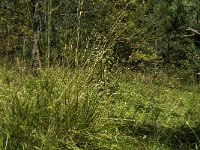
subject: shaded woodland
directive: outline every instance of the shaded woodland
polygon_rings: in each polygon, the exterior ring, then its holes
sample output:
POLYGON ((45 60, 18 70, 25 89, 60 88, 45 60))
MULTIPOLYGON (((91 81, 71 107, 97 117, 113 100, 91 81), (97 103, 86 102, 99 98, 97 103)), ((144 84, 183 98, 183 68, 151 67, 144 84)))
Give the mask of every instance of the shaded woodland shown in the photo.
POLYGON ((168 1, 148 0, 117 0, 113 1, 89 0, 79 0, 75 1, 65 0, 32 0, 24 0, 14 1, 2 0, 0 4, 1 10, 0 9, 1 19, 0 25, 1 27, 1 45, 0 50, 2 63, 8 65, 27 66, 35 71, 39 68, 48 68, 53 65, 66 66, 72 67, 79 66, 90 66, 93 61, 98 58, 100 53, 104 53, 104 57, 113 64, 127 65, 132 68, 137 67, 142 63, 146 65, 156 63, 159 65, 172 65, 176 67, 194 68, 199 70, 200 33, 200 5, 198 0, 189 1, 175 0, 168 1))

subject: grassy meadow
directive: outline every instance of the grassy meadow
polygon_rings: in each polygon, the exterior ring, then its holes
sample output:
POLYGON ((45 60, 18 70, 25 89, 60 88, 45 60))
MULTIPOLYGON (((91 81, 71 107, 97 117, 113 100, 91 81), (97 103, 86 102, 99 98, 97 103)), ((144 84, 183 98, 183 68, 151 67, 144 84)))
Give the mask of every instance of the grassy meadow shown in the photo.
POLYGON ((0 150, 200 150, 200 0, 172 0, 168 1, 148 0, 0 0, 0 132, 0 150))
POLYGON ((5 69, 3 66, 0 71, 0 149, 5 150, 19 150, 23 149, 38 150, 60 149, 73 150, 171 150, 180 150, 200 149, 200 95, 198 92, 198 86, 191 80, 189 75, 185 77, 180 73, 169 77, 165 72, 160 71, 156 79, 153 81, 151 73, 145 75, 132 71, 124 69, 120 69, 109 75, 109 79, 99 80, 98 74, 92 74, 89 70, 79 69, 75 70, 69 69, 52 68, 42 70, 40 75, 36 77, 31 76, 31 74, 19 72, 14 69, 5 69))

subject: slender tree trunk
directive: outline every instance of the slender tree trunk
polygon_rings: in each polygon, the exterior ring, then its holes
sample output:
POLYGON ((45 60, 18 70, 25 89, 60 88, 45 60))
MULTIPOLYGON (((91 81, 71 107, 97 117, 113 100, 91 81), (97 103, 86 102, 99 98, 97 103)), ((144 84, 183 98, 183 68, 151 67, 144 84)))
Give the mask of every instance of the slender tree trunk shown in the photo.
POLYGON ((78 57, 79 51, 80 42, 81 36, 80 38, 81 34, 81 21, 83 5, 84 0, 78 0, 77 3, 78 7, 77 5, 77 19, 78 17, 77 24, 77 29, 76 42, 75 57, 75 68, 78 68, 79 64, 79 55, 78 57))
POLYGON ((51 23, 52 17, 51 19, 52 15, 52 1, 50 0, 47 2, 48 11, 47 20, 48 24, 47 22, 47 46, 46 59, 47 67, 49 68, 50 67, 50 63, 51 51, 50 47, 51 41, 51 23))
POLYGON ((39 49, 38 44, 40 37, 40 20, 38 8, 40 0, 34 0, 32 1, 33 9, 33 40, 32 57, 32 71, 34 76, 40 75, 39 74, 39 70, 41 66, 40 61, 39 49))

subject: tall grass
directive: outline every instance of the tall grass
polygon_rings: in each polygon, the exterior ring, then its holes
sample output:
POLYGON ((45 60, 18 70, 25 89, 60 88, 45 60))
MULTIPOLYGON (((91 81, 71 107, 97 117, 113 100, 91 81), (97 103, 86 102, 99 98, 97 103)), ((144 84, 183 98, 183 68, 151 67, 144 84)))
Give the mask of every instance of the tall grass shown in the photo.
MULTIPOLYGON (((51 31, 52 19, 52 2, 50 0, 46 3, 48 8, 47 20, 45 60, 44 67, 37 76, 33 76, 23 70, 21 74, 14 68, 6 69, 0 68, 0 148, 5 150, 26 149, 70 149, 74 150, 85 149, 103 150, 152 149, 197 149, 200 147, 199 112, 200 106, 198 93, 192 89, 194 84, 188 81, 187 84, 183 84, 176 79, 169 78, 165 73, 161 71, 153 83, 151 75, 147 74, 135 73, 128 70, 113 69, 112 47, 124 30, 120 25, 125 15, 125 12, 118 16, 111 26, 111 28, 107 35, 91 33, 96 39, 89 41, 91 37, 87 37, 86 43, 81 36, 81 28, 83 5, 84 0, 78 0, 77 5, 77 12, 76 36, 68 43, 63 41, 63 68, 59 67, 51 67, 51 41, 52 35, 51 31), (81 57, 80 52, 82 51, 80 44, 82 41, 86 52, 81 57), (70 69, 65 66, 66 60, 73 64, 66 64, 71 67, 70 69)), ((25 53, 26 47, 26 41, 24 41, 23 53, 25 53)), ((25 70, 29 72, 24 63, 25 70)), ((18 62, 18 70, 20 70, 20 66, 18 62)))
POLYGON ((99 99, 97 96, 97 90, 84 83, 83 77, 75 78, 72 73, 68 73, 63 76, 61 71, 55 72, 51 70, 44 71, 39 77, 35 77, 27 76, 22 79, 14 74, 10 73, 9 77, 11 81, 10 80, 9 84, 6 77, 1 80, 0 98, 1 112, 0 114, 2 118, 0 122, 1 132, 1 149, 48 149, 48 147, 51 149, 77 147, 78 142, 75 144, 73 139, 77 132, 87 130, 95 126, 96 121, 98 114, 99 99))
POLYGON ((177 149, 198 149, 200 141, 199 116, 199 111, 200 107, 199 96, 195 89, 186 90, 178 87, 179 80, 173 82, 174 86, 167 85, 167 78, 162 80, 158 79, 154 82, 150 82, 150 76, 147 76, 148 82, 141 80, 139 74, 126 70, 117 70, 112 75, 117 75, 117 77, 110 77, 110 81, 99 79, 99 74, 93 74, 91 78, 87 78, 91 74, 91 70, 79 69, 76 76, 74 69, 70 69, 50 68, 51 69, 42 70, 40 76, 34 77, 29 74, 22 76, 13 69, 1 69, 0 78, 0 145, 1 149, 99 149, 111 150, 158 149, 162 150, 177 149))
MULTIPOLYGON (((115 22, 113 23, 112 28, 106 36, 102 34, 90 43, 91 42, 82 43, 82 45, 86 44, 86 51, 92 52, 87 58, 86 62, 82 62, 85 70, 81 69, 79 64, 83 56, 80 56, 80 43, 84 41, 81 37, 83 2, 83 0, 77 1, 77 23, 75 28, 76 34, 69 43, 63 43, 70 46, 70 55, 67 59, 72 59, 73 64, 66 64, 72 68, 62 68, 64 69, 50 67, 52 55, 51 57, 52 19, 52 2, 50 0, 46 3, 47 11, 47 22, 46 26, 44 47, 40 47, 45 53, 44 62, 39 55, 39 42, 42 42, 42 36, 36 35, 34 44, 37 55, 34 51, 34 47, 32 52, 33 64, 35 59, 42 63, 42 64, 33 68, 25 67, 26 73, 23 69, 22 77, 16 70, 15 67, 10 67, 13 69, 1 69, 0 82, 0 104, 1 108, 0 115, 0 144, 1 149, 81 149, 91 147, 102 147, 102 143, 96 142, 100 139, 105 139, 95 135, 99 127, 100 118, 99 116, 101 111, 105 110, 103 106, 107 97, 111 96, 117 88, 115 86, 115 81, 110 80, 112 76, 108 67, 108 62, 111 58, 110 49, 121 33, 116 32, 118 26, 124 15, 117 17, 115 22), (39 69, 37 73, 32 76, 28 73, 30 69, 39 69), (103 42, 99 39, 104 39, 103 42)), ((24 42, 23 53, 26 49, 26 42, 24 42)), ((65 53, 69 53, 67 50, 65 47, 65 53)), ((20 66, 18 62, 18 68, 20 71, 20 66)), ((96 37, 95 32, 92 36, 96 37)), ((35 34, 39 34, 38 30, 35 34)), ((39 24, 37 28, 39 29, 39 24)), ((64 57, 66 57, 63 52, 64 57)), ((65 63, 69 62, 61 62, 65 63)))

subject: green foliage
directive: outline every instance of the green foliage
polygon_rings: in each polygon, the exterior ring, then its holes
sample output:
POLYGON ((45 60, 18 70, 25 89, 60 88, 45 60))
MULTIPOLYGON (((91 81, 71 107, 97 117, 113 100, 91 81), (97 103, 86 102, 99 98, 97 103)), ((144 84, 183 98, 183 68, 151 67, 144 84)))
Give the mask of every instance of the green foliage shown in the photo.
POLYGON ((87 130, 95 126, 95 125, 99 103, 99 98, 96 96, 98 92, 84 84, 84 83, 79 77, 78 79, 68 77, 69 74, 63 78, 51 70, 42 73, 40 77, 35 78, 31 77, 27 77, 23 79, 16 77, 18 81, 12 80, 11 77, 8 85, 7 78, 1 83, 2 87, 0 91, 1 119, 0 123, 1 131, 2 148, 7 149, 33 149, 40 148, 38 149, 58 148, 77 147, 71 143, 75 135, 75 131, 87 130))
MULTIPOLYGON (((199 14, 198 10, 199 2, 176 0, 159 2, 155 0, 141 1, 128 1, 122 0, 114 1, 103 1, 99 0, 91 1, 90 0, 75 2, 70 0, 66 1, 49 0, 38 3, 38 9, 40 32, 39 42, 40 58, 43 66, 49 66, 57 63, 70 66, 74 66, 75 62, 75 54, 79 61, 79 65, 83 66, 88 63, 88 60, 94 61, 96 54, 104 49, 112 49, 117 58, 118 62, 127 62, 130 55, 132 61, 136 61, 132 58, 138 57, 138 52, 145 55, 145 59, 152 59, 152 55, 156 55, 166 63, 172 63, 181 64, 181 61, 189 60, 192 65, 199 62, 195 60, 194 64, 192 60, 193 56, 199 56, 198 52, 199 50, 198 40, 195 36, 191 38, 184 35, 190 34, 185 30, 189 27, 199 30, 199 14)), ((4 0, 1 3, 1 27, 3 27, 1 31, 1 54, 5 56, 10 55, 9 59, 17 56, 21 59, 25 59, 29 62, 33 46, 33 18, 33 2, 24 0, 15 2, 4 0)))
POLYGON ((200 145, 199 112, 199 79, 195 78, 199 72, 199 20, 199 1, 172 0, 168 1, 148 0, 113 0, 109 1, 97 0, 54 0, 36 1, 24 0, 17 1, 1 0, 0 5, 0 46, 0 62, 4 67, 0 68, 0 149, 103 149, 107 150, 148 149, 199 149, 200 145), (139 73, 135 73, 126 68, 136 64, 142 69, 139 73), (39 74, 29 74, 35 69, 39 74), (125 66, 124 71, 119 64, 125 66), (189 29, 196 29, 196 33, 189 29), (35 60, 38 66, 34 65, 35 60))
POLYGON ((109 82, 105 80, 89 82, 86 77, 89 73, 80 69, 78 75, 73 73, 73 69, 64 70, 50 68, 52 69, 41 71, 40 76, 34 77, 27 75, 22 78, 15 70, 1 70, 0 79, 1 88, 0 86, 0 143, 1 149, 108 149, 106 150, 115 149, 121 150, 132 149, 198 149, 199 147, 199 106, 199 94, 194 89, 196 85, 189 83, 184 83, 177 78, 182 75, 172 76, 169 80, 165 73, 160 72, 154 83, 151 83, 152 78, 151 74, 147 76, 147 81, 143 82, 141 74, 137 74, 130 71, 120 70, 112 74, 118 78, 110 78, 109 82), (115 87, 114 92, 108 91, 115 87), (101 92, 99 87, 103 87, 101 92))

